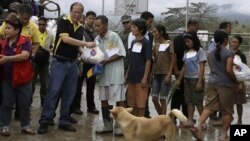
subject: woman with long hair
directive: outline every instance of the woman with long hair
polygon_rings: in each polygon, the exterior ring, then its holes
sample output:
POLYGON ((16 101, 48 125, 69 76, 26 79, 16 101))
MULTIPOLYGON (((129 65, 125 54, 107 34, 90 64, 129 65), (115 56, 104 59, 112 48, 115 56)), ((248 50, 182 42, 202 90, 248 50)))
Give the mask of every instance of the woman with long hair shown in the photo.
POLYGON ((213 114, 216 111, 220 110, 223 116, 222 123, 223 123, 221 131, 219 137, 220 140, 225 140, 227 136, 227 132, 233 119, 233 109, 235 89, 238 82, 233 71, 233 61, 234 53, 228 49, 226 47, 228 43, 228 34, 223 30, 217 30, 214 34, 214 38, 216 45, 216 49, 212 50, 208 55, 208 63, 210 68, 210 72, 208 82, 208 86, 205 97, 206 97, 205 102, 205 106, 203 111, 198 121, 197 126, 191 128, 191 131, 194 137, 199 140, 203 140, 202 129, 202 125, 206 122, 207 118, 213 114))
MULTIPOLYGON (((188 111, 188 121, 185 125, 185 127, 192 127, 193 125, 193 118, 195 110, 195 106, 201 116, 203 109, 204 85, 204 80, 205 64, 207 60, 207 56, 204 49, 201 46, 198 38, 194 32, 188 32, 184 34, 184 39, 186 50, 184 53, 183 61, 184 63, 183 67, 177 80, 177 84, 178 86, 183 78, 184 80, 184 87, 185 91, 184 92, 185 102, 187 103, 188 111)), ((201 126, 203 126, 203 128, 207 128, 205 123, 201 126)))
POLYGON ((167 111, 167 98, 169 91, 171 87, 171 81, 172 73, 174 65, 174 49, 171 41, 163 25, 155 25, 152 29, 153 36, 154 38, 153 57, 154 59, 152 72, 153 78, 153 83, 151 95, 152 95, 152 100, 154 104, 156 110, 159 115, 165 115, 167 111))

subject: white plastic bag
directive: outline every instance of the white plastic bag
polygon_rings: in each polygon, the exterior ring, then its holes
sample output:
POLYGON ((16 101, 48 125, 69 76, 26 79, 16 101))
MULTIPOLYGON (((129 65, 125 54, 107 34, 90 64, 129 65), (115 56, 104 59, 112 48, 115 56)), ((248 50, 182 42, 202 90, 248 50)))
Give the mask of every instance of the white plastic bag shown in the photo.
POLYGON ((238 81, 243 81, 250 80, 250 69, 246 64, 242 63, 242 62, 239 56, 237 55, 235 55, 234 60, 233 59, 234 65, 233 70, 238 81))
POLYGON ((82 52, 81 59, 84 60, 86 62, 94 64, 98 64, 99 63, 105 59, 105 55, 104 54, 98 46, 94 47, 96 48, 90 48, 84 47, 83 54, 82 52))

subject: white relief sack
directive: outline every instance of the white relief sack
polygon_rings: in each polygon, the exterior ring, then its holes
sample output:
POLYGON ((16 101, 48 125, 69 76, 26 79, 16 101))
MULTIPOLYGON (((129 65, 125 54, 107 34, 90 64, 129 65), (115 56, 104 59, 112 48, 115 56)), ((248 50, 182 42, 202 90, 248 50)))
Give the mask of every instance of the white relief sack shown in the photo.
POLYGON ((97 46, 93 48, 90 48, 84 47, 83 54, 82 52, 81 59, 84 60, 86 62, 94 64, 98 64, 99 63, 105 59, 105 55, 104 54, 98 46, 97 46))
POLYGON ((233 70, 238 81, 243 81, 250 80, 250 69, 247 65, 243 63, 238 55, 235 55, 234 60, 233 59, 234 65, 233 70))

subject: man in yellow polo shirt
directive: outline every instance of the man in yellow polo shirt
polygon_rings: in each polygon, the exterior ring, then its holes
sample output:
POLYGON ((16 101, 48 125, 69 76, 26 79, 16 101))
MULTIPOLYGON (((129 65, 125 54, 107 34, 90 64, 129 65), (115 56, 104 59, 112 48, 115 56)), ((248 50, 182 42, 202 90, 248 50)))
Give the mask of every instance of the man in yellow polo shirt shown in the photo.
MULTIPOLYGON (((23 23, 22 33, 21 34, 26 37, 29 38, 32 43, 32 56, 34 56, 37 49, 38 49, 40 40, 39 36, 39 32, 38 28, 36 24, 30 21, 30 17, 33 15, 33 11, 31 6, 27 4, 21 4, 19 7, 19 12, 18 16, 21 20, 23 23)), ((0 28, 0 36, 5 36, 5 30, 6 24, 5 26, 4 22, 0 28)))
POLYGON ((34 56, 37 49, 38 49, 40 40, 39 36, 39 32, 38 28, 36 24, 30 21, 30 19, 33 14, 33 10, 31 6, 27 4, 22 4, 21 6, 20 4, 19 11, 19 17, 22 21, 24 26, 23 26, 21 35, 28 37, 30 40, 31 38, 32 46, 32 56, 34 56))
POLYGON ((41 108, 43 105, 44 99, 47 91, 49 75, 49 59, 51 50, 53 46, 54 41, 54 37, 50 32, 46 30, 47 24, 47 18, 43 17, 40 17, 38 21, 39 34, 40 40, 40 46, 35 55, 33 60, 35 68, 35 74, 33 84, 33 95, 35 91, 35 86, 37 79, 38 75, 39 76, 40 84, 40 96, 41 108))
MULTIPOLYGON (((17 11, 13 9, 9 9, 7 15, 5 19, 6 20, 11 20, 17 17, 18 13, 17 11)), ((5 32, 5 27, 6 27, 5 23, 6 25, 5 21, 4 21, 0 27, 0 38, 3 38, 5 36, 2 34, 1 33, 5 32)))

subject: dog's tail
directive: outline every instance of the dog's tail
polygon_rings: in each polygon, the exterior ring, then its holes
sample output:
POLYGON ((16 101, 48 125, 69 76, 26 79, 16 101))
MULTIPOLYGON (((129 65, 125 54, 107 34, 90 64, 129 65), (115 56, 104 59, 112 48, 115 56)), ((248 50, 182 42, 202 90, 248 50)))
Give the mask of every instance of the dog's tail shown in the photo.
POLYGON ((178 117, 176 118, 178 119, 182 122, 187 122, 187 118, 186 117, 181 111, 177 109, 175 109, 171 110, 171 112, 169 114, 169 116, 173 119, 174 117, 178 117))

